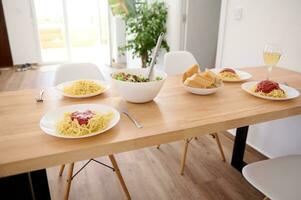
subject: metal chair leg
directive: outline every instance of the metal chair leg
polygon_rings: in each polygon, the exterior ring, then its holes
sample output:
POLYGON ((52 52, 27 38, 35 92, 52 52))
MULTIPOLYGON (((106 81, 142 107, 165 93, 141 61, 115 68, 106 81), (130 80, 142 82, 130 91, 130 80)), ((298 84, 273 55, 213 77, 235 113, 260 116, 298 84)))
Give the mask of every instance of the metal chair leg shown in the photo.
POLYGON ((226 160, 222 146, 218 135, 217 133, 213 133, 214 136, 216 141, 221 155, 222 161, 226 161, 226 160))
POLYGON ((66 187, 64 196, 64 200, 68 200, 69 196, 70 190, 72 179, 73 171, 74 167, 74 163, 72 163, 69 165, 69 169, 68 174, 66 187))
POLYGON ((184 170, 186 159, 187 152, 188 148, 189 141, 190 141, 189 139, 185 139, 183 148, 183 152, 182 156, 181 165, 180 174, 182 175, 184 174, 184 170))
POLYGON ((64 164, 60 166, 59 176, 62 176, 65 166, 65 164, 64 164))
POLYGON ((118 165, 114 156, 115 155, 109 155, 109 158, 115 170, 116 175, 119 181, 124 193, 125 193, 127 199, 130 200, 131 198, 130 194, 125 183, 120 171, 118 165))

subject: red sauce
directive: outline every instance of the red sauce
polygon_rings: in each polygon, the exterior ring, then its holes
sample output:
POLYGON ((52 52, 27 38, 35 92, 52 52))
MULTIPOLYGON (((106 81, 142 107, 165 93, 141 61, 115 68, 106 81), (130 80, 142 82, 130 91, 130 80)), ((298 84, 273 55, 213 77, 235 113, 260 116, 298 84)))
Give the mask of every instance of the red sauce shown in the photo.
POLYGON ((220 72, 220 73, 225 72, 229 72, 235 74, 236 74, 235 70, 234 70, 230 68, 225 68, 221 71, 220 72))
POLYGON ((75 120, 76 119, 80 125, 84 125, 83 124, 87 125, 89 120, 90 119, 95 115, 92 111, 88 110, 87 110, 83 112, 76 111, 76 112, 71 113, 71 120, 75 120))
POLYGON ((260 81, 262 82, 258 83, 256 90, 254 91, 257 92, 269 93, 274 90, 276 89, 280 89, 279 84, 273 81, 267 80, 263 80, 265 81, 260 81))

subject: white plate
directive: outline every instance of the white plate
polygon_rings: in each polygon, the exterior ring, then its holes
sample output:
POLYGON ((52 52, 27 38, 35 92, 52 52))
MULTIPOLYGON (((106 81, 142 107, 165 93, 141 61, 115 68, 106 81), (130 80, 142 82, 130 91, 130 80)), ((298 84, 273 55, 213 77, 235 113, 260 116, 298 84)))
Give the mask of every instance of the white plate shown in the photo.
POLYGON ((68 86, 70 86, 75 82, 80 80, 69 81, 67 82, 64 82, 56 86, 56 89, 60 91, 63 96, 74 98, 86 98, 98 95, 103 93, 107 90, 109 89, 109 84, 105 82, 100 80, 88 79, 79 79, 82 80, 86 80, 93 81, 98 84, 104 87, 104 90, 102 91, 97 92, 92 94, 82 95, 71 95, 64 93, 64 88, 68 86))
POLYGON ((51 111, 45 114, 40 121, 40 127, 46 134, 57 137, 64 138, 82 138, 94 136, 104 132, 110 129, 116 125, 120 119, 120 115, 118 111, 114 108, 106 105, 98 104, 76 104, 78 105, 74 105, 62 107, 51 111), (70 136, 62 135, 57 132, 56 126, 57 122, 63 118, 65 112, 84 111, 86 110, 90 110, 102 113, 106 113, 111 112, 113 113, 113 117, 110 122, 107 128, 87 135, 77 136, 70 136))
POLYGON ((183 84, 185 90, 191 93, 199 95, 207 95, 212 94, 218 91, 223 85, 220 86, 215 88, 198 88, 190 87, 186 85, 183 84))
POLYGON ((252 88, 260 82, 258 81, 254 81, 252 82, 247 82, 241 85, 241 88, 245 91, 252 95, 263 99, 274 100, 287 100, 291 99, 296 98, 300 95, 299 91, 291 87, 285 85, 279 84, 280 88, 286 93, 286 97, 284 98, 277 98, 273 97, 263 96, 257 93, 253 92, 252 93, 252 88))
MULTIPOLYGON (((226 80, 222 79, 224 83, 225 82, 240 82, 245 81, 253 77, 252 76, 252 75, 244 71, 240 71, 240 70, 233 69, 237 74, 240 78, 239 80, 226 80)), ((210 69, 210 70, 218 75, 220 71, 224 70, 223 69, 223 68, 218 69, 216 68, 214 69, 210 69)))

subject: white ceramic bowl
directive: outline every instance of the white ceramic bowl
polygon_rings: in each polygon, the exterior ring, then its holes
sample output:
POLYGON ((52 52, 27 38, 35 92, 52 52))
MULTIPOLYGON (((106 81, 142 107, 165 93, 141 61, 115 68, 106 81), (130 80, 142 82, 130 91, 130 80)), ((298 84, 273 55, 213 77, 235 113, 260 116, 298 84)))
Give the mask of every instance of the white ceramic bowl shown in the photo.
POLYGON ((191 93, 199 95, 207 95, 212 94, 218 91, 223 85, 223 83, 221 86, 214 88, 196 88, 187 86, 183 84, 185 90, 191 93))
MULTIPOLYGON (((155 71, 154 69, 154 75, 162 78, 162 80, 146 82, 142 82, 138 83, 122 81, 112 78, 112 83, 122 97, 126 100, 133 103, 143 103, 148 102, 152 100, 156 97, 163 85, 167 77, 166 73, 162 71, 155 71)), ((132 68, 128 69, 123 69, 115 71, 112 75, 113 76, 114 74, 122 72, 129 73, 137 75, 141 75, 145 77, 147 76, 149 69, 135 68, 132 68)))

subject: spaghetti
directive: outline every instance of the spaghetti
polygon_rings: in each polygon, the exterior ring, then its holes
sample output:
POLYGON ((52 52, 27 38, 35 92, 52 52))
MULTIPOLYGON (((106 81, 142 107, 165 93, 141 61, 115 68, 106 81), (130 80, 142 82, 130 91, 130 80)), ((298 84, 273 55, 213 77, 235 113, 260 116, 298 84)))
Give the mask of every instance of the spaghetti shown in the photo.
POLYGON ((219 76, 223 79, 221 80, 228 81, 233 81, 240 80, 240 78, 238 74, 232 69, 228 68, 223 69, 220 73, 219 71, 219 76))
POLYGON ((251 89, 252 91, 253 92, 263 96, 265 96, 277 98, 285 98, 286 96, 285 92, 280 88, 279 84, 273 81, 267 80, 265 80, 260 82, 251 89))
POLYGON ((63 91, 64 91, 65 94, 78 96, 81 95, 85 95, 94 94, 102 91, 105 89, 102 85, 98 84, 94 81, 88 80, 79 80, 77 81, 76 81, 69 86, 64 87, 63 91))
POLYGON ((81 136, 90 134, 99 131, 103 130, 108 127, 108 126, 110 122, 113 117, 113 113, 111 112, 104 114, 98 113, 93 111, 87 110, 88 111, 81 112, 77 111, 72 113, 68 112, 64 113, 64 115, 63 119, 58 122, 57 125, 57 130, 61 135, 76 136, 81 136))

